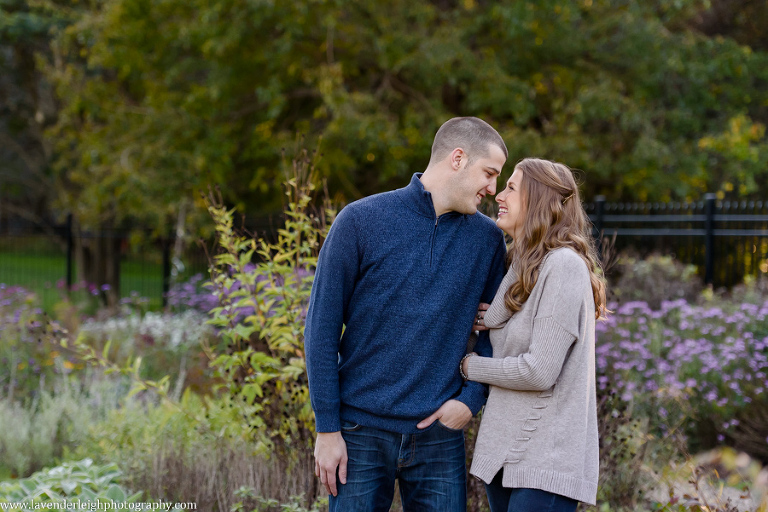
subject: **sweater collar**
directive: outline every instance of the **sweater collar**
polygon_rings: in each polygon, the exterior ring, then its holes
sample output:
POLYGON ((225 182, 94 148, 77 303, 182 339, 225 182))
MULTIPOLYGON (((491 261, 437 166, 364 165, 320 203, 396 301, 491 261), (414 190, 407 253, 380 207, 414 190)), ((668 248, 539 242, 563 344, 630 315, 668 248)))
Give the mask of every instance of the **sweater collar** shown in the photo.
MULTIPOLYGON (((432 219, 436 219, 436 214, 431 193, 425 189, 421 181, 421 177, 424 173, 414 173, 409 184, 405 187, 398 190, 398 195, 407 207, 422 216, 432 219)), ((462 216, 463 214, 451 211, 443 215, 456 216, 462 216)))
MULTIPOLYGON (((513 262, 498 288, 496 294, 484 316, 484 322, 487 327, 494 328, 501 328, 510 319, 512 315, 507 307, 505 298, 506 292, 518 279, 517 267, 516 262, 513 262)), ((547 261, 550 255, 554 252, 563 249, 562 247, 553 250, 547 253, 539 264, 538 273, 534 287, 538 286, 547 261)))

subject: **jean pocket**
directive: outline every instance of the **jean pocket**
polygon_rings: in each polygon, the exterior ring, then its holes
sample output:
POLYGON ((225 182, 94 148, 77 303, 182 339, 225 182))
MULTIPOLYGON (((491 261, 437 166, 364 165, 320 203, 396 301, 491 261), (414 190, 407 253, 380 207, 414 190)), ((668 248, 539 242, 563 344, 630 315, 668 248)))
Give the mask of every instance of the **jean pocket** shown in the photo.
POLYGON ((344 432, 351 432, 359 430, 363 426, 360 424, 344 420, 342 420, 341 423, 341 430, 344 432))
POLYGON ((464 428, 460 429, 456 429, 449 427, 444 424, 439 420, 436 420, 437 425, 443 429, 447 431, 456 433, 461 432, 463 433, 464 428))

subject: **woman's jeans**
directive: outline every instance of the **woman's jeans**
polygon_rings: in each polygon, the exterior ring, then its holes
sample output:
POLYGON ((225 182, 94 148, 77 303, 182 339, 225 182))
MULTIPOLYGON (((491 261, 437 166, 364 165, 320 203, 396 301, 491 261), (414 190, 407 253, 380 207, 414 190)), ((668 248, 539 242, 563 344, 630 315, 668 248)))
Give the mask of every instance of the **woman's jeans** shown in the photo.
POLYGON ((466 469, 463 431, 449 429, 437 421, 425 430, 415 434, 400 434, 342 421, 342 435, 346 443, 348 456, 347 483, 338 486, 338 497, 329 496, 329 512, 388 512, 393 501, 395 481, 397 478, 404 512, 466 512, 466 469))
POLYGON ((506 488, 502 486, 502 473, 501 469, 491 483, 485 485, 491 512, 575 512, 578 501, 560 495, 537 489, 521 488, 506 488))

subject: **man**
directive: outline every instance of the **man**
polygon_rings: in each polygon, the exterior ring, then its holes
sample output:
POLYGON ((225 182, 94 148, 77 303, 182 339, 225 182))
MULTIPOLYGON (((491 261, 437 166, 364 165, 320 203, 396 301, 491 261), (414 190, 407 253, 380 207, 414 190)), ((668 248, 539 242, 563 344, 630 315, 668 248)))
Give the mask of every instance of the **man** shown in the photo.
MULTIPOLYGON (((305 327, 305 344, 310 395, 316 419, 315 470, 329 493, 329 511, 389 511, 397 478, 404 511, 466 511, 466 471, 463 428, 485 403, 486 389, 480 384, 462 381, 458 365, 465 354, 479 302, 490 302, 503 276, 506 248, 503 235, 492 220, 476 211, 485 194, 495 194, 496 181, 507 158, 507 148, 493 127, 478 118, 453 118, 441 126, 434 139, 430 161, 423 174, 415 174, 407 187, 355 201, 339 212, 320 253, 305 327)), ((487 333, 481 334, 473 350, 491 355, 487 333)))

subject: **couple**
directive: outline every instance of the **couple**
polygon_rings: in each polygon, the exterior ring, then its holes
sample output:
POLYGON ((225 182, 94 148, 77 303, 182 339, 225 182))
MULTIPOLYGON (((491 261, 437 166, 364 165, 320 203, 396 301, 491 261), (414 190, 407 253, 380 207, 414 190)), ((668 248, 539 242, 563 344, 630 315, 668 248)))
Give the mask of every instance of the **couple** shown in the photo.
POLYGON ((595 321, 605 310, 605 284, 601 277, 588 222, 571 171, 561 164, 535 159, 522 159, 495 199, 500 208, 496 223, 476 210, 485 195, 496 193, 496 181, 509 154, 498 132, 481 119, 465 117, 448 120, 436 133, 428 167, 404 188, 355 201, 339 212, 320 253, 305 327, 305 347, 311 400, 316 419, 315 470, 329 494, 329 511, 360 512, 390 510, 396 479, 405 511, 466 511, 466 465, 463 428, 485 404, 470 473, 485 481, 491 511, 574 511, 579 501, 595 504, 598 476, 598 447, 594 354, 595 321), (514 240, 507 251, 504 232, 514 240))

